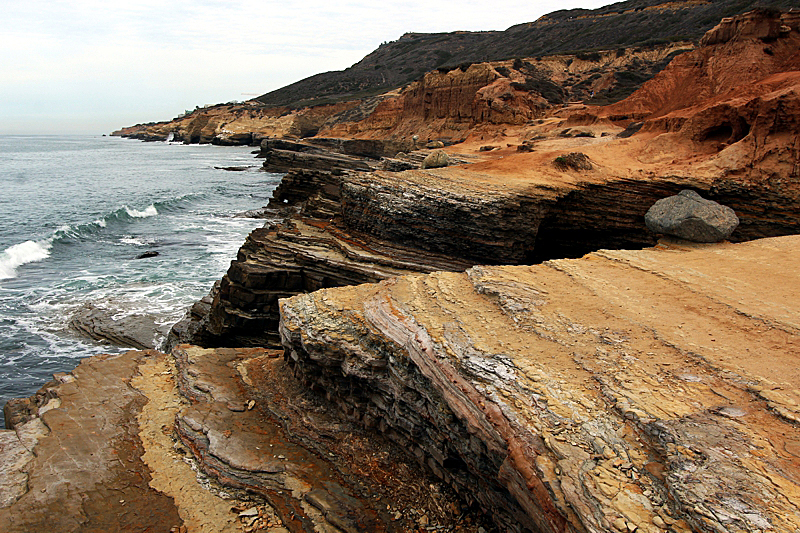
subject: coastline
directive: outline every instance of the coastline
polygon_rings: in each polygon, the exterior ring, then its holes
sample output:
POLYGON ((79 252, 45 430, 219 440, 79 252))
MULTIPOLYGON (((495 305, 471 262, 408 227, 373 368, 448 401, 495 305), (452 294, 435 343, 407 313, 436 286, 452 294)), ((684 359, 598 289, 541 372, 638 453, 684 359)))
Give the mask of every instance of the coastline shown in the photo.
POLYGON ((386 138, 263 139, 259 144, 264 170, 288 170, 263 211, 284 221, 251 232, 224 277, 171 333, 169 355, 150 351, 92 358, 44 386, 36 396, 8 403, 6 415, 14 430, 0 431, 0 458, 7 462, 0 475, 0 518, 16 531, 45 531, 53 509, 71 501, 58 526, 68 532, 123 516, 174 531, 504 531, 653 533, 791 531, 800 528, 800 379, 794 347, 800 342, 800 273, 800 192, 797 157, 800 15, 759 13, 723 20, 694 51, 684 53, 628 99, 607 107, 572 105, 537 115, 510 112, 532 108, 530 99, 511 92, 504 108, 455 143, 450 135, 464 131, 447 113, 461 106, 443 80, 464 86, 489 73, 468 95, 513 89, 491 64, 432 74, 427 87, 444 111, 435 126, 446 141, 412 138, 418 93, 378 105, 359 133, 398 117, 410 118, 386 138), (652 233, 644 222, 652 203, 686 188, 735 209, 739 225, 726 242, 696 243, 652 233), (675 86, 716 91, 714 97, 663 112, 675 86), (737 76, 713 75, 745 57, 763 60, 737 76), (102 510, 97 502, 120 489, 125 493, 102 510))

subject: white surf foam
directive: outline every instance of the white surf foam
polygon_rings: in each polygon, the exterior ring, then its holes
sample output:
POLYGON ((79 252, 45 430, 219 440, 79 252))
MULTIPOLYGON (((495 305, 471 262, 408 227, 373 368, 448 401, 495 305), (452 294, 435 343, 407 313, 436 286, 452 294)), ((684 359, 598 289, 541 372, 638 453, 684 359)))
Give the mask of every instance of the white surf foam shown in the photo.
POLYGON ((142 211, 130 208, 128 206, 124 206, 126 211, 129 216, 137 218, 145 218, 155 216, 159 214, 155 206, 151 204, 151 205, 146 208, 142 211))
POLYGON ((13 245, 0 254, 0 280, 14 278, 17 276, 17 268, 25 264, 42 260, 50 256, 50 250, 52 246, 51 240, 41 241, 29 241, 13 245))

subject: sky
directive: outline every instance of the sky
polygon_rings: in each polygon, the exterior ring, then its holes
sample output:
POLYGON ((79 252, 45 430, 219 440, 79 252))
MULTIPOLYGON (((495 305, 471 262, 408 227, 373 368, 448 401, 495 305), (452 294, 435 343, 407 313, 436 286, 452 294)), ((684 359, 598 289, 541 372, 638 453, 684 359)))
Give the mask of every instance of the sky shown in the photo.
POLYGON ((610 0, 522 1, 493 0, 417 2, 405 1, 299 1, 139 0, 120 2, 113 0, 0 0, 0 130, 0 134, 103 134, 135 123, 168 120, 196 106, 251 98, 320 72, 345 69, 385 42, 394 40, 407 32, 432 32, 502 30, 516 24, 533 21, 542 15, 558 9, 600 7, 610 0))

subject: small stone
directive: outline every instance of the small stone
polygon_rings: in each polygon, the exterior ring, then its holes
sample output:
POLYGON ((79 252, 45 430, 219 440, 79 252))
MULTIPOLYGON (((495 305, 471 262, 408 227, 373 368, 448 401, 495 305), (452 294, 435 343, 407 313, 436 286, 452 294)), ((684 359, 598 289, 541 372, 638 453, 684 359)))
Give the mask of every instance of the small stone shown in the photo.
POLYGON ((247 410, 251 410, 253 409, 255 405, 255 401, 253 400, 249 400, 247 404, 247 410))
POLYGON ((401 519, 402 517, 402 513, 398 511, 396 512, 395 513, 393 519, 394 520, 396 521, 401 519))
POLYGON ((667 525, 663 519, 659 516, 655 514, 652 518, 652 520, 653 524, 660 528, 665 528, 668 526, 667 525))
POLYGON ((622 518, 618 518, 613 521, 613 524, 614 528, 620 531, 627 531, 626 521, 622 518))
POLYGON ((253 507, 239 513, 238 517, 243 518, 245 518, 257 516, 259 515, 257 507, 253 507))
POLYGON ((429 523, 429 519, 427 515, 428 514, 425 514, 418 519, 418 524, 423 527, 428 525, 429 523))

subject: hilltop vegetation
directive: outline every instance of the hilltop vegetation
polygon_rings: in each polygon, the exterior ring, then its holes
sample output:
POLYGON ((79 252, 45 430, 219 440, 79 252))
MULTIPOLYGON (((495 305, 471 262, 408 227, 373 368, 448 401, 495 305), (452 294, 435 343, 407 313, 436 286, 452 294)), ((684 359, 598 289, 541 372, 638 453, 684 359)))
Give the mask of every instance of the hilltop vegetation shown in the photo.
POLYGON ((426 72, 439 68, 451 68, 468 63, 531 57, 564 53, 581 53, 591 57, 592 51, 631 47, 644 47, 684 40, 697 40, 723 18, 765 6, 789 8, 797 5, 797 0, 678 0, 667 2, 663 0, 627 0, 592 10, 582 9, 560 10, 544 16, 536 21, 513 26, 504 31, 433 33, 407 33, 395 41, 385 43, 348 69, 318 74, 255 98, 260 102, 272 106, 299 107, 357 97, 364 97, 406 85, 426 72))

